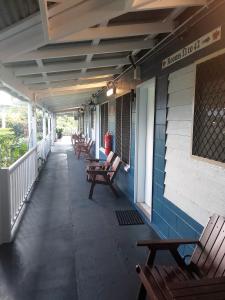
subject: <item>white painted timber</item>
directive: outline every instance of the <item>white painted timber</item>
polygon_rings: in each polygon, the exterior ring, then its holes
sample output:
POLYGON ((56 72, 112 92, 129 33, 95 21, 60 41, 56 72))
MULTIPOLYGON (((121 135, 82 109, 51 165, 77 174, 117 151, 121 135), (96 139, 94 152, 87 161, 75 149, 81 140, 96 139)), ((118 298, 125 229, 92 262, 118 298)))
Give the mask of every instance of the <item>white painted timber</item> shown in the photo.
POLYGON ((192 87, 187 89, 178 91, 173 93, 173 94, 168 100, 168 107, 174 107, 188 105, 192 105, 194 97, 194 91, 192 87), (182 102, 181 100, 182 98, 182 102))
POLYGON ((58 40, 58 42, 67 42, 82 41, 94 39, 102 39, 119 38, 124 37, 145 35, 162 33, 171 32, 173 28, 173 23, 169 21, 164 23, 161 22, 151 23, 135 24, 123 25, 105 26, 93 28, 88 28, 79 32, 70 35, 58 40))
POLYGON ((185 89, 189 89, 194 87, 195 72, 190 72, 188 73, 183 75, 177 78, 177 80, 171 80, 169 83, 168 93, 170 94, 179 91, 179 92, 185 89))
POLYGON ((178 106, 169 108, 167 118, 168 121, 172 120, 173 121, 187 121, 187 120, 191 121, 192 119, 192 106, 190 105, 185 105, 183 106, 178 106))
POLYGON ((82 80, 82 79, 106 78, 112 75, 119 74, 121 70, 119 69, 112 68, 112 69, 103 70, 95 71, 90 71, 83 74, 81 72, 77 72, 66 74, 60 75, 62 74, 52 75, 47 75, 46 79, 45 77, 44 79, 43 76, 39 76, 33 77, 32 76, 26 77, 23 79, 23 83, 26 85, 40 83, 46 82, 63 81, 74 79, 78 79, 82 80))
POLYGON ((67 87, 74 86, 78 84, 93 84, 101 82, 104 82, 105 85, 105 82, 112 80, 112 79, 111 75, 110 77, 102 78, 91 79, 83 80, 74 80, 51 82, 47 87, 46 83, 42 83, 29 85, 29 88, 32 89, 40 90, 49 88, 50 87, 54 88, 55 87, 67 87))
POLYGON ((142 5, 139 5, 138 10, 153 10, 169 8, 180 7, 197 6, 206 5, 208 1, 204 0, 157 0, 155 1, 147 1, 150 2, 142 5))
POLYGON ((26 98, 30 98, 28 99, 33 100, 33 95, 29 89, 25 86, 23 85, 21 80, 20 79, 15 77, 11 69, 4 67, 0 62, 0 80, 5 83, 4 84, 8 86, 19 94, 25 97, 26 98))
POLYGON ((49 23, 51 35, 51 39, 54 40, 61 38, 65 36, 82 30, 95 25, 107 21, 112 18, 116 17, 124 13, 125 0, 107 0, 109 1, 101 0, 91 0, 83 2, 79 6, 70 7, 70 9, 66 10, 61 13, 60 12, 52 18, 50 18, 49 23))
POLYGON ((96 60, 86 63, 88 62, 79 62, 71 63, 71 62, 52 64, 47 64, 43 67, 18 67, 14 69, 14 72, 16 76, 20 76, 36 74, 45 73, 60 72, 67 71, 80 70, 83 68, 92 69, 102 67, 109 67, 118 65, 123 64, 123 65, 127 64, 131 64, 130 63, 128 58, 122 58, 118 59, 106 59, 96 60))
POLYGON ((225 166, 219 165, 215 162, 206 160, 199 159, 191 155, 192 139, 192 128, 193 118, 191 112, 193 105, 194 98, 195 74, 194 64, 175 72, 169 76, 170 88, 168 108, 168 119, 166 149, 166 155, 165 197, 201 224, 204 225, 207 221, 208 217, 214 213, 225 215, 224 197, 225 193, 225 166))
POLYGON ((62 58, 67 57, 74 57, 82 55, 97 54, 113 53, 120 52, 135 50, 148 49, 153 47, 153 41, 150 40, 146 41, 141 40, 137 41, 131 41, 123 42, 117 41, 119 42, 113 42, 105 44, 97 45, 74 46, 70 46, 64 45, 63 47, 52 49, 53 48, 41 49, 37 50, 11 58, 4 62, 28 61, 40 59, 62 58))

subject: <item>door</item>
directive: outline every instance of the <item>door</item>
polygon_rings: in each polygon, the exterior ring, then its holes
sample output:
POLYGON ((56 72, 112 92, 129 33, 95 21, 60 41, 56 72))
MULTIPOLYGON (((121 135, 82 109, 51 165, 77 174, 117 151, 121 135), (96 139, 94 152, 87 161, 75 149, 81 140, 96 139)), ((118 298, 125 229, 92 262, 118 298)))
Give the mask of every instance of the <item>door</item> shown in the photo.
POLYGON ((96 154, 96 158, 99 158, 100 141, 100 109, 99 105, 96 105, 95 122, 95 144, 96 154))
POLYGON ((154 126, 155 104, 155 78, 141 84, 137 87, 136 120, 136 145, 135 174, 135 201, 137 204, 151 220, 152 208, 152 192, 153 170, 153 160, 154 138, 154 126))

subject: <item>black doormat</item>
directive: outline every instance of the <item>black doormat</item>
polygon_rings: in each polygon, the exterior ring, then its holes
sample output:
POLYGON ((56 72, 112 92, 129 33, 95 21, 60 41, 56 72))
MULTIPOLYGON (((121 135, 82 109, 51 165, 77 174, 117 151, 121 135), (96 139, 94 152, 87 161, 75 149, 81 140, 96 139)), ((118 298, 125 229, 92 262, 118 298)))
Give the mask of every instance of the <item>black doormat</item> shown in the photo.
POLYGON ((144 223, 142 219, 138 212, 135 210, 117 210, 119 211, 115 211, 118 222, 120 226, 127 225, 140 225, 144 224, 144 223))

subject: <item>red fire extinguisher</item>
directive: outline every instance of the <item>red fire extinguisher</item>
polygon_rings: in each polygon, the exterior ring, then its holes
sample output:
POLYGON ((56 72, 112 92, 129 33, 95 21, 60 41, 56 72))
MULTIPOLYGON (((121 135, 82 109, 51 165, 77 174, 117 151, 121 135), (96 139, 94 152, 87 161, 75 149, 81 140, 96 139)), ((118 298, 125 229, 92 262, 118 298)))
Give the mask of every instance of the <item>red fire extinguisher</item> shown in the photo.
POLYGON ((111 136, 110 132, 107 132, 104 137, 105 151, 105 153, 108 157, 108 155, 110 152, 112 148, 112 134, 111 136))

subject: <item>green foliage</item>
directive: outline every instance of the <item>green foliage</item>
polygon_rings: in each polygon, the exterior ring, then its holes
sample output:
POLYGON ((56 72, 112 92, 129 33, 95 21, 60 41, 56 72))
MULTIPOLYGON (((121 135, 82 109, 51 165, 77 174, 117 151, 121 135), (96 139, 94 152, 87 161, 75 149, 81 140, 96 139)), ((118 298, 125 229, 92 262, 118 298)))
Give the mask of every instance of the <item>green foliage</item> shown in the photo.
POLYGON ((58 139, 62 138, 63 128, 56 128, 57 137, 58 139))
POLYGON ((28 136, 28 122, 27 105, 19 105, 21 106, 11 107, 7 108, 6 124, 8 128, 12 128, 14 131, 17 138, 28 136))
POLYGON ((74 120, 74 116, 73 113, 65 113, 67 114, 63 114, 57 115, 56 121, 57 125, 57 128, 62 128, 65 135, 69 134, 69 136, 72 132, 76 132, 78 129, 78 125, 77 121, 74 120))
POLYGON ((9 166, 21 157, 21 156, 25 154, 28 149, 27 145, 23 138, 18 139, 13 129, 8 128, 4 128, 4 129, 0 128, 0 167, 7 167, 9 166))

